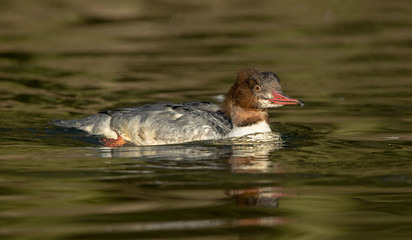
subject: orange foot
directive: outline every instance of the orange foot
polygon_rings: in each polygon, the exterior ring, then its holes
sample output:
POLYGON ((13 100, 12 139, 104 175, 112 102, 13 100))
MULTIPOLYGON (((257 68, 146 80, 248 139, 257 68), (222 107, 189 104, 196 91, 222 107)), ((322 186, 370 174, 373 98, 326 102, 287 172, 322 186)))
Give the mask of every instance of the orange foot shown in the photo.
POLYGON ((123 146, 128 142, 126 141, 121 137, 119 135, 117 139, 101 139, 99 142, 105 146, 110 147, 121 147, 123 146))

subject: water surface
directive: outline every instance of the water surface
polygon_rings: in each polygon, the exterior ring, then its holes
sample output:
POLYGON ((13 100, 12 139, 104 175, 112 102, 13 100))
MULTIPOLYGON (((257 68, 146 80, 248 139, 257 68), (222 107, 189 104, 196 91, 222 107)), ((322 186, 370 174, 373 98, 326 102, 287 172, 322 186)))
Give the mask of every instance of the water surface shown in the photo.
POLYGON ((412 91, 411 71, 412 55, 412 6, 410 1, 242 1, 89 1, 86 6, 84 1, 6 1, 0 4, 0 239, 276 239, 409 239, 412 234, 412 91), (304 108, 288 107, 269 111, 272 129, 282 136, 283 142, 253 144, 198 142, 178 145, 117 148, 107 148, 100 146, 98 137, 90 137, 83 133, 55 128, 47 123, 55 119, 75 119, 111 108, 133 106, 156 101, 180 102, 194 100, 217 101, 233 83, 237 69, 247 66, 274 72, 280 77, 284 91, 290 96, 304 100, 304 108))

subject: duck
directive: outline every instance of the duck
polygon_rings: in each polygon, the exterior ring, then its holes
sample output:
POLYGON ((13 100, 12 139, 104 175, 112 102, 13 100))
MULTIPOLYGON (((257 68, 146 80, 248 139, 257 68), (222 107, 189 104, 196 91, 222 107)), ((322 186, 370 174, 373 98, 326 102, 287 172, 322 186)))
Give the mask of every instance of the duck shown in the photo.
POLYGON ((277 108, 287 105, 303 106, 303 101, 291 98, 284 94, 281 88, 279 77, 275 73, 268 71, 260 71, 254 68, 247 67, 238 70, 235 82, 228 91, 222 104, 218 105, 204 101, 191 101, 178 104, 167 102, 150 103, 140 106, 103 111, 82 119, 66 120, 57 120, 52 123, 61 128, 72 128, 84 131, 91 135, 97 135, 101 136, 100 142, 106 147, 117 147, 133 145, 138 146, 176 144, 195 141, 212 140, 241 137, 250 134, 271 132, 267 108, 277 108))

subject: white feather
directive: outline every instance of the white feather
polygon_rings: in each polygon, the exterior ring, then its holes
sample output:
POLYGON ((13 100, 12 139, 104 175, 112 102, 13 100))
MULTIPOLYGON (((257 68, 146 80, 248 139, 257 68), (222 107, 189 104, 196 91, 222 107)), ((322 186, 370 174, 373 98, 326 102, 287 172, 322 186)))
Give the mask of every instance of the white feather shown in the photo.
POLYGON ((239 137, 244 136, 250 134, 261 132, 271 132, 271 130, 269 126, 266 121, 260 121, 252 125, 243 127, 239 127, 233 126, 233 128, 229 134, 225 137, 231 138, 229 137, 239 137))

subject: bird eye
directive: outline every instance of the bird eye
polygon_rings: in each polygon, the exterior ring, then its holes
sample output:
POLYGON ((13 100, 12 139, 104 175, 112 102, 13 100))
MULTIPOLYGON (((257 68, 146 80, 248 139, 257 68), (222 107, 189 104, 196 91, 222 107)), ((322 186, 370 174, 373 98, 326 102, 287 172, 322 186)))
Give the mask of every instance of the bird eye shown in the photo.
POLYGON ((260 85, 255 85, 254 89, 256 92, 260 92, 261 90, 261 89, 260 85))

